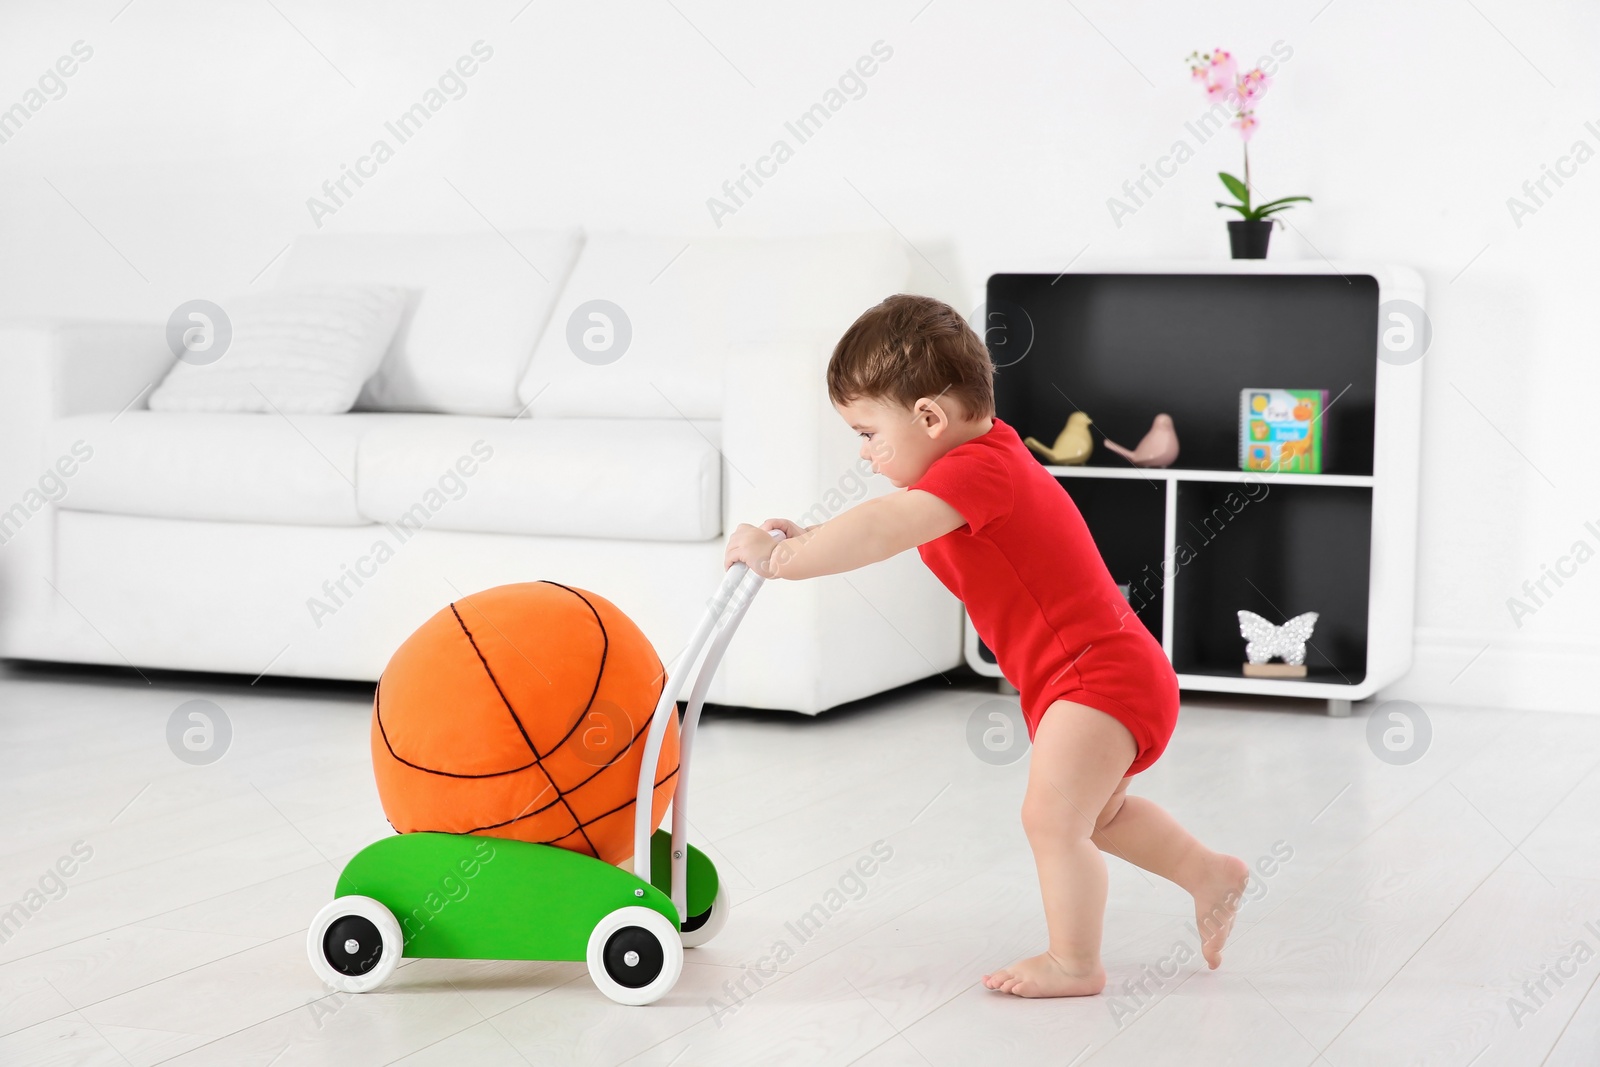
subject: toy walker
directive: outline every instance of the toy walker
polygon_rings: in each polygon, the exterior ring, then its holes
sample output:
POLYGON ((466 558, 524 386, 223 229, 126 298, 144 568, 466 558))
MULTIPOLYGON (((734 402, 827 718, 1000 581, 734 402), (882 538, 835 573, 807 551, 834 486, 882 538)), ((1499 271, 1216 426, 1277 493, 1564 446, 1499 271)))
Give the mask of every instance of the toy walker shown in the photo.
POLYGON ((694 735, 704 698, 722 655, 763 579, 741 562, 729 567, 718 591, 661 692, 645 742, 636 795, 633 872, 588 855, 554 846, 486 836, 432 832, 401 833, 367 846, 350 860, 338 878, 334 899, 319 911, 308 929, 307 949, 313 971, 331 988, 350 993, 373 991, 393 973, 402 957, 585 962, 595 985, 616 1003, 644 1006, 667 994, 681 974, 683 950, 707 943, 726 923, 731 904, 712 860, 686 842, 688 781, 694 735), (651 829, 654 778, 663 738, 686 674, 705 649, 705 655, 689 695, 680 731, 679 775, 671 801, 671 831, 651 829))

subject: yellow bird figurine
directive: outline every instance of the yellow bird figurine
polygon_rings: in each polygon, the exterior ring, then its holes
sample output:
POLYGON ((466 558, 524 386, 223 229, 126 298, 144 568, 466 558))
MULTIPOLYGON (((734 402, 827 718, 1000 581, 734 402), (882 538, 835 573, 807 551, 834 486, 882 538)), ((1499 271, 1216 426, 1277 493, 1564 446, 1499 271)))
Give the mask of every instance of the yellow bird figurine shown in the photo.
POLYGON ((1089 429, 1092 421, 1088 415, 1082 412, 1073 412, 1052 447, 1048 447, 1034 437, 1025 437, 1025 443, 1033 450, 1055 465, 1081 465, 1086 463, 1093 450, 1093 442, 1089 429))

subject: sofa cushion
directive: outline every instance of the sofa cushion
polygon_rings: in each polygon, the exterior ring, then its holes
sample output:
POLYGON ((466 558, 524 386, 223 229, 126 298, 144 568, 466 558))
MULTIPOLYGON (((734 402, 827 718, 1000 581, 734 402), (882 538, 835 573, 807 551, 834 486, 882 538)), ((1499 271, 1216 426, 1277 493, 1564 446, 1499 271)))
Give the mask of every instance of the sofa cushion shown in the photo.
POLYGON ((368 380, 355 405, 357 410, 418 411, 512 415, 518 413, 517 384, 569 273, 582 237, 577 229, 448 234, 316 234, 297 237, 280 270, 278 282, 381 282, 418 291, 376 374, 368 380))
POLYGON ((57 506, 68 509, 175 518, 318 525, 358 525, 368 521, 356 508, 357 444, 366 427, 386 416, 371 414, 305 415, 163 412, 133 409, 111 419, 103 413, 54 419, 47 431, 48 455, 79 457, 57 506))
POLYGON ((660 541, 703 541, 721 534, 721 468, 717 423, 677 419, 504 419, 392 414, 370 424, 362 438, 357 455, 357 498, 362 515, 407 531, 426 527, 479 532, 660 541))
POLYGON ((111 422, 103 413, 54 419, 46 436, 49 454, 72 458, 59 508, 169 518, 305 525, 359 525, 387 521, 403 531, 422 527, 511 534, 683 541, 705 541, 721 534, 720 424, 713 420, 540 420, 392 413, 295 416, 127 411, 111 422))
POLYGON ((722 410, 722 371, 729 346, 800 334, 838 338, 863 311, 907 285, 910 263, 900 241, 890 232, 787 238, 701 238, 591 232, 523 376, 517 395, 535 417, 720 418, 722 410))
POLYGON ((409 298, 406 288, 367 284, 314 283, 305 285, 273 288, 233 297, 225 308, 230 333, 223 346, 212 332, 206 341, 216 349, 178 359, 148 398, 147 408, 159 411, 262 412, 338 414, 349 410, 389 348, 409 298))

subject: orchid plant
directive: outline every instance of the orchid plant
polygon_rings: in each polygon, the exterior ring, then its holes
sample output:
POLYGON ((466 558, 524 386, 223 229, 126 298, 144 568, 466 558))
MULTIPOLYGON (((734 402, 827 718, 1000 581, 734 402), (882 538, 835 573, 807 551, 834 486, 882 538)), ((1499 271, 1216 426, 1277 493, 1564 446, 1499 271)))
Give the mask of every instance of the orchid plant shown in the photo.
POLYGON ((1240 75, 1231 53, 1219 48, 1207 53, 1193 52, 1187 58, 1193 79, 1202 83, 1208 100, 1225 102, 1235 110, 1235 116, 1231 125, 1239 130, 1244 146, 1244 180, 1225 172, 1219 172, 1219 179, 1239 203, 1216 202, 1216 206, 1237 211, 1245 221, 1272 220, 1274 215, 1298 202, 1311 202, 1310 196, 1291 196, 1252 206, 1248 145, 1259 124, 1255 114, 1255 106, 1273 82, 1258 66, 1240 75))

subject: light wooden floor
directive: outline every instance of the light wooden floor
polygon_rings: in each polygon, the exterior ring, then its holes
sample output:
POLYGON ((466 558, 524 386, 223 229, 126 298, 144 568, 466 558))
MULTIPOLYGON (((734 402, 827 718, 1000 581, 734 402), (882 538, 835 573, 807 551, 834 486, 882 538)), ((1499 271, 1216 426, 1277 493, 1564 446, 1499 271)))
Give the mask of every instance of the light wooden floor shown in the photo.
POLYGON ((966 749, 965 722, 993 690, 920 685, 817 720, 729 713, 708 718, 698 748, 692 822, 735 897, 733 916, 719 939, 693 953, 674 992, 650 1008, 621 1008, 601 997, 580 965, 408 961, 380 993, 332 996, 311 974, 302 936, 347 856, 386 832, 367 757, 369 692, 331 687, 13 669, 0 678, 0 909, 24 898, 75 845, 92 852, 0 948, 0 1063, 293 1065, 768 1064, 1351 1065, 1593 1065, 1600 1062, 1600 718, 1434 707, 1432 749, 1410 767, 1383 764, 1366 746, 1364 708, 1345 721, 1255 699, 1191 698, 1169 751, 1134 787, 1169 807, 1203 839, 1249 860, 1293 853, 1254 889, 1222 971, 1196 969, 1187 897, 1114 858, 1104 954, 1112 985, 1100 998, 1028 1002, 984 990, 982 972, 1043 947, 1042 909, 1018 815, 1027 763, 990 767, 966 749), (173 708, 198 696, 223 706, 235 731, 228 754, 212 766, 186 766, 168 751, 164 727, 173 708), (893 855, 805 941, 789 929, 880 839, 893 855), (757 966, 781 939, 792 953, 777 970, 757 966))

